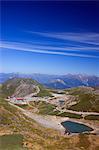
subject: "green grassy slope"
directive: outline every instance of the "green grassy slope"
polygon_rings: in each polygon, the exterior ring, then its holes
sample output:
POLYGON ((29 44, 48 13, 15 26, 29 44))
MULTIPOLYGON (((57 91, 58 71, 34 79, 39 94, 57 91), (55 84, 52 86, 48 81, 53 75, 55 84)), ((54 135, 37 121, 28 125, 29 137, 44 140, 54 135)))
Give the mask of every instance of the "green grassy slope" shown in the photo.
MULTIPOLYGON (((39 112, 39 114, 48 115, 54 115, 62 117, 68 117, 72 118, 81 119, 82 117, 82 116, 77 114, 64 112, 65 113, 61 113, 61 112, 54 109, 56 108, 55 105, 50 104, 46 102, 40 101, 38 102, 33 102, 29 103, 35 108, 38 108, 39 112)), ((27 106, 22 108, 27 109, 28 108, 29 110, 29 107, 27 106)))
POLYGON ((69 109, 77 111, 90 111, 88 112, 92 111, 95 112, 99 112, 99 96, 97 93, 96 95, 94 91, 87 90, 89 89, 84 89, 84 90, 81 88, 77 88, 69 90, 69 94, 76 96, 76 98, 77 104, 74 105, 69 108, 69 109))
POLYGON ((98 120, 99 122, 99 115, 89 115, 84 117, 86 118, 84 119, 89 120, 98 120))
POLYGON ((26 148, 23 148, 22 143, 23 145, 23 136, 19 134, 15 134, 11 135, 6 135, 0 136, 0 149, 3 150, 26 150, 26 148))
POLYGON ((39 97, 44 97, 48 96, 51 97, 52 96, 48 89, 44 88, 42 85, 39 85, 40 92, 36 95, 39 97))

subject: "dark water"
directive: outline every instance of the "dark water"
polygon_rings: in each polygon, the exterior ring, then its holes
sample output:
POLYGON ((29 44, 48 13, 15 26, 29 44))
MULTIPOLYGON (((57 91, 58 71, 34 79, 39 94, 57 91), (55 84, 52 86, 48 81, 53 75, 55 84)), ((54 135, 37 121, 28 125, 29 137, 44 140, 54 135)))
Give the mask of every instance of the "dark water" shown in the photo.
POLYGON ((93 131, 93 129, 83 124, 78 123, 70 121, 66 121, 61 123, 63 126, 63 127, 67 129, 67 131, 69 131, 71 133, 82 133, 88 131, 93 131))

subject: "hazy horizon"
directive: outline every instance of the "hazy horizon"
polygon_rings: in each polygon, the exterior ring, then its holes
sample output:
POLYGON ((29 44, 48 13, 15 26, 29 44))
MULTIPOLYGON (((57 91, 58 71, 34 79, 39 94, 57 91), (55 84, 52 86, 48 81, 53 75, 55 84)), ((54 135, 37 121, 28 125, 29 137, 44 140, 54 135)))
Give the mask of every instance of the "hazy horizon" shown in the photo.
POLYGON ((30 73, 18 72, 0 72, 0 74, 18 74, 29 75, 33 75, 33 74, 37 75, 35 74, 39 75, 43 75, 56 76, 60 76, 71 75, 76 75, 89 76, 95 76, 99 77, 99 75, 91 74, 92 75, 84 73, 79 73, 75 74, 75 73, 72 74, 72 73, 58 74, 53 74, 41 73, 37 72, 39 73, 34 72, 30 73))

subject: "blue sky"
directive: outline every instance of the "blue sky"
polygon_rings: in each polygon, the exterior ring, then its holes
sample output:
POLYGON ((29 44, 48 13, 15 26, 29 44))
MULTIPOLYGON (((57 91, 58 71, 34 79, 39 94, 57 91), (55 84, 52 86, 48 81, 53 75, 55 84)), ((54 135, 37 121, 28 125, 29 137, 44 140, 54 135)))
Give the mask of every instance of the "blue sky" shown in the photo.
POLYGON ((15 2, 7 1, 2 1, 1 18, 1 28, 0 51, 0 58, 1 56, 0 62, 1 66, 0 67, 0 72, 11 72, 30 73, 34 73, 57 74, 64 74, 71 73, 76 74, 81 73, 93 75, 99 75, 99 18, 99 2, 81 2, 77 1, 71 2, 64 2, 66 1, 61 2, 57 1, 58 2, 48 2, 40 1, 42 2, 24 1, 13 1, 15 2))

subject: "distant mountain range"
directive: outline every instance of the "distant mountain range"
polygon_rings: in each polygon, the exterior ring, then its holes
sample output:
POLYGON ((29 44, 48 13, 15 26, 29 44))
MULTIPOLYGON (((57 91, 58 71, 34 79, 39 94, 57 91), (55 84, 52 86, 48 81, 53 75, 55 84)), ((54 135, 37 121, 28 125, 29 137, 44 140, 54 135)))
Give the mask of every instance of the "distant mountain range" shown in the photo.
POLYGON ((30 78, 35 80, 49 88, 62 89, 75 87, 82 86, 90 86, 92 87, 99 86, 99 78, 98 76, 94 76, 79 74, 73 75, 75 74, 59 75, 55 75, 39 74, 28 74, 12 73, 0 73, 0 83, 3 83, 9 79, 16 78, 30 78))

